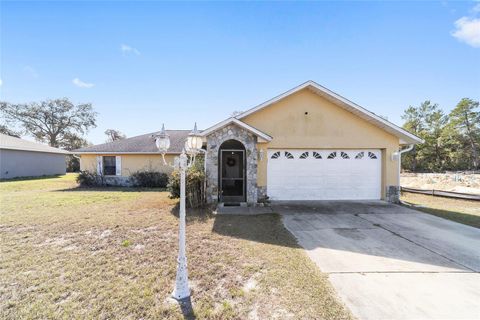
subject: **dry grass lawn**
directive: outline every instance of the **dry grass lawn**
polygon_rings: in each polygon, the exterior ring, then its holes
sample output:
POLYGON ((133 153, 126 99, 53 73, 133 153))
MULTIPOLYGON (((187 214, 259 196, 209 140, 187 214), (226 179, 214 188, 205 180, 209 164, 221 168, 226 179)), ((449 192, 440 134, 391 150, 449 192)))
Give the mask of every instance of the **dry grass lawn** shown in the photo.
MULTIPOLYGON (((0 319, 180 319, 184 317, 179 306, 168 299, 175 276, 178 219, 175 213, 176 201, 169 199, 167 193, 153 190, 103 189, 77 189, 73 175, 59 177, 5 182, 0 182, 0 246, 1 250, 0 271, 0 319)), ((248 216, 213 216, 205 212, 189 212, 187 224, 188 254, 194 316, 199 319, 350 319, 350 314, 338 300, 325 275, 321 274, 283 227, 278 215, 248 216)))
POLYGON ((425 195, 405 192, 403 192, 401 199, 409 203, 422 206, 416 209, 447 219, 468 225, 475 227, 480 228, 480 202, 476 201, 456 199, 452 199, 443 197, 425 195))

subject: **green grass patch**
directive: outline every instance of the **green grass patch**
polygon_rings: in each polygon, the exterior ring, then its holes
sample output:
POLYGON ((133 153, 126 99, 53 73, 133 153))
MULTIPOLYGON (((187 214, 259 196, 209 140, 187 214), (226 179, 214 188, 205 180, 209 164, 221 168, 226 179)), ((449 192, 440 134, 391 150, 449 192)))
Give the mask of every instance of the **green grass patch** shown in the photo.
POLYGON ((126 240, 122 241, 121 245, 124 247, 128 247, 132 245, 132 242, 129 240, 126 240))
MULTIPOLYGON (((0 267, 0 319, 182 319, 184 315, 178 304, 172 304, 169 299, 175 280, 178 239, 177 201, 168 198, 168 193, 154 190, 112 188, 98 189, 78 189, 73 174, 61 177, 1 182, 0 267)), ((187 253, 193 305, 193 311, 198 319, 286 319, 350 319, 351 315, 339 301, 328 281, 284 228, 280 216, 274 214, 258 216, 213 216, 210 211, 188 210, 187 215, 187 253)))
POLYGON ((402 196, 402 200, 415 205, 419 205, 422 207, 416 207, 417 210, 447 219, 457 222, 475 227, 480 229, 480 202, 478 201, 455 199, 426 195, 403 192, 402 196))

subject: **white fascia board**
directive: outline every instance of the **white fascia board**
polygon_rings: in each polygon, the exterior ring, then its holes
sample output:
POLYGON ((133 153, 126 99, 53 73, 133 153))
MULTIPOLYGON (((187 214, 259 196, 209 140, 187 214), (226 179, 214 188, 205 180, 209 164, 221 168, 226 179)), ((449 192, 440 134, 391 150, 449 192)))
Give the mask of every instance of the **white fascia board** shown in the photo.
POLYGON ((30 148, 26 148, 10 146, 1 146, 0 149, 11 150, 22 151, 35 152, 44 153, 61 154, 68 155, 73 153, 65 150, 59 149, 59 151, 53 150, 45 150, 30 148))
MULTIPOLYGON (((161 153, 159 152, 98 152, 90 151, 88 152, 72 152, 72 154, 76 154, 80 155, 85 154, 92 154, 105 155, 116 154, 120 155, 125 154, 138 154, 157 155, 161 155, 161 153)), ((181 154, 181 152, 167 152, 166 155, 170 154, 175 155, 181 154)))
POLYGON ((295 93, 308 87, 310 87, 323 93, 351 108, 372 119, 381 123, 395 132, 400 136, 406 137, 412 140, 412 143, 423 143, 424 141, 418 137, 410 133, 404 129, 382 118, 360 106, 328 89, 310 80, 267 101, 259 105, 236 116, 235 119, 241 119, 264 108, 281 100, 295 93))
POLYGON ((225 120, 203 131, 202 131, 200 135, 205 137, 206 136, 213 132, 226 126, 232 123, 233 123, 246 130, 250 132, 267 141, 271 141, 272 137, 253 127, 233 117, 225 120))
POLYGON ((253 133, 259 137, 263 138, 264 140, 271 141, 272 139, 272 137, 265 133, 235 118, 233 118, 233 122, 239 126, 240 126, 253 133))
POLYGON ((204 130, 199 135, 204 137, 213 132, 227 125, 232 122, 233 122, 232 118, 228 118, 204 130))

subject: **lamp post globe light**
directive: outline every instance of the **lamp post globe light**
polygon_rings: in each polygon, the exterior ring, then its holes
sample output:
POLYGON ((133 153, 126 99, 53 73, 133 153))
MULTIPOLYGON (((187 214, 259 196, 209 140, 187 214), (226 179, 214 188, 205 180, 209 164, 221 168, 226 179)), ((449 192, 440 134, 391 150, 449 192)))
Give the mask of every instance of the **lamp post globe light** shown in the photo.
POLYGON ((190 132, 185 145, 187 152, 190 151, 191 154, 195 155, 201 150, 203 142, 203 140, 197 128, 197 126, 195 122, 194 129, 190 132))
POLYGON ((188 277, 186 251, 186 219, 185 204, 186 200, 185 189, 185 181, 186 171, 195 161, 196 154, 201 151, 203 141, 195 124, 194 129, 190 133, 188 137, 183 150, 179 157, 175 159, 175 161, 173 165, 166 162, 165 155, 170 146, 170 139, 163 125, 160 133, 155 136, 155 143, 162 156, 163 163, 180 171, 180 197, 179 228, 179 249, 177 263, 177 269, 175 286, 172 297, 178 300, 182 300, 190 297, 190 291, 188 283, 188 277), (189 162, 186 150, 191 157, 189 162))
POLYGON ((164 124, 162 124, 162 128, 160 133, 156 135, 155 139, 156 145, 158 149, 161 152, 163 159, 165 154, 166 153, 170 146, 170 141, 169 136, 166 132, 165 129, 164 124))

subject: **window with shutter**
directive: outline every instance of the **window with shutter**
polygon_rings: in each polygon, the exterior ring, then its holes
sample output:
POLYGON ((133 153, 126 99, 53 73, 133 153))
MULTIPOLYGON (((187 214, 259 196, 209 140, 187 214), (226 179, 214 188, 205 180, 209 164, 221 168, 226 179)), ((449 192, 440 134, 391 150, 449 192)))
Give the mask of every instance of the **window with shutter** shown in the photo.
POLYGON ((115 157, 116 159, 116 174, 117 176, 121 176, 121 156, 117 156, 115 157))

